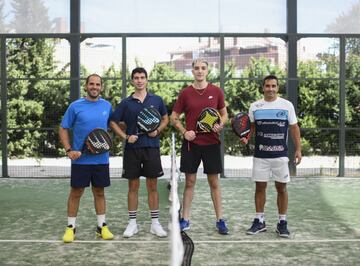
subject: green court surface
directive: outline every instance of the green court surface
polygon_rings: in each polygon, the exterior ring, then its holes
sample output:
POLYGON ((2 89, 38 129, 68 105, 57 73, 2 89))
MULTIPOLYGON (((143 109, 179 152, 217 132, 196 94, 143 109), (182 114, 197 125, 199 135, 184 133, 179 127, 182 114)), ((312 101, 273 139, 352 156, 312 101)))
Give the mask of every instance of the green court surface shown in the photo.
MULTIPOLYGON (((277 222, 276 195, 273 183, 269 183, 266 207, 266 219, 268 231, 254 236, 249 236, 244 233, 251 224, 254 214, 254 184, 249 179, 221 179, 224 212, 231 234, 223 237, 215 231, 215 218, 206 178, 197 180, 191 216, 191 228, 189 235, 195 243, 192 265, 332 265, 360 265, 360 178, 294 178, 288 187, 289 195, 289 209, 288 216, 289 228, 292 234, 290 239, 280 239, 274 231, 277 222)), ((139 200, 138 221, 140 225, 140 233, 131 239, 123 239, 122 234, 127 224, 127 181, 114 179, 111 187, 106 190, 107 204, 107 221, 116 238, 112 241, 104 241, 95 238, 96 217, 94 211, 92 196, 88 188, 82 199, 77 221, 77 240, 70 244, 65 244, 60 241, 66 225, 66 204, 69 187, 69 180, 63 179, 52 180, 44 179, 0 179, 0 265, 169 265, 170 255, 170 247, 169 238, 160 239, 150 234, 150 216, 147 204, 146 181, 142 179, 139 200)), ((167 180, 161 178, 159 182, 160 202, 160 220, 165 228, 169 224, 169 214, 167 180)), ((180 193, 185 183, 180 182, 180 193)))

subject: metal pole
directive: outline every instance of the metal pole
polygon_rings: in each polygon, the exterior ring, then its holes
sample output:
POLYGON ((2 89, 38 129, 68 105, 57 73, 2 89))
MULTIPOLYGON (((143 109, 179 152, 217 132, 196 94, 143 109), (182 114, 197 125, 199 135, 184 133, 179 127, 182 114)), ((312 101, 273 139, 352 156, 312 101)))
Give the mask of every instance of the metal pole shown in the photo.
MULTIPOLYGON (((70 47, 70 75, 72 79, 70 82, 70 101, 72 102, 80 97, 80 35, 72 35, 69 37, 70 47)), ((81 0, 70 0, 70 33, 80 33, 81 24, 80 17, 81 13, 80 12, 81 0)))
POLYGON ((1 41, 0 54, 1 74, 1 137, 2 159, 2 177, 9 177, 8 172, 8 161, 7 159, 8 155, 8 151, 7 147, 8 143, 7 138, 8 134, 7 125, 7 88, 6 55, 6 38, 2 36, 1 41))
POLYGON ((339 91, 340 107, 339 105, 340 110, 340 114, 339 121, 340 125, 339 138, 339 171, 338 176, 340 177, 344 177, 345 175, 345 157, 346 149, 345 142, 346 138, 345 123, 345 106, 346 96, 345 77, 346 79, 345 72, 345 60, 346 62, 345 47, 346 41, 344 36, 343 36, 341 37, 340 38, 340 84, 339 91))
MULTIPOLYGON (((296 111, 297 111, 298 92, 297 90, 298 86, 297 75, 297 38, 295 34, 297 33, 297 0, 287 0, 287 33, 289 34, 288 41, 288 73, 287 92, 288 100, 293 103, 296 111)), ((295 150, 294 144, 291 138, 289 138, 288 146, 289 162, 289 169, 292 176, 296 176, 296 166, 292 159, 294 158, 295 150)))
MULTIPOLYGON (((220 34, 220 88, 222 88, 225 95, 225 52, 224 35, 220 34)), ((225 130, 222 130, 221 133, 220 137, 221 141, 221 153, 222 165, 224 170, 220 175, 221 178, 225 178, 224 158, 225 154, 225 130)))

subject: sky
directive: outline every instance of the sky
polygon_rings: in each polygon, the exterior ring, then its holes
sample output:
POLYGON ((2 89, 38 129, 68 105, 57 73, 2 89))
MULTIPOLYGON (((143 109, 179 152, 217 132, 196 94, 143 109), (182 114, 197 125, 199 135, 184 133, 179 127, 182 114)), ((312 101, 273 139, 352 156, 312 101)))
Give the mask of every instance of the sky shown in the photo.
MULTIPOLYGON (((93 32, 98 33, 126 32, 145 33, 167 33, 172 32, 179 33, 186 32, 195 33, 200 32, 223 33, 238 33, 257 32, 282 33, 286 32, 286 0, 184 0, 178 1, 170 0, 82 0, 81 11, 81 20, 87 33, 93 32)), ((298 31, 304 33, 324 33, 327 25, 334 21, 336 17, 350 9, 352 5, 360 0, 298 0, 298 31)), ((157 39, 153 38, 145 39, 129 39, 127 47, 129 58, 139 57, 145 66, 152 66, 155 57, 159 61, 169 59, 169 51, 180 47, 185 48, 194 44, 194 38, 165 38, 157 39), (149 52, 152 56, 148 57, 149 52)), ((42 0, 48 10, 50 20, 60 16, 69 19, 69 6, 70 0, 42 0)), ((328 40, 317 40, 308 46, 308 52, 327 49, 329 45, 328 40)), ((112 38, 100 41, 113 45, 116 53, 121 53, 121 39, 112 38)), ((6 20, 10 21, 12 17, 11 0, 5 0, 5 10, 6 20)))

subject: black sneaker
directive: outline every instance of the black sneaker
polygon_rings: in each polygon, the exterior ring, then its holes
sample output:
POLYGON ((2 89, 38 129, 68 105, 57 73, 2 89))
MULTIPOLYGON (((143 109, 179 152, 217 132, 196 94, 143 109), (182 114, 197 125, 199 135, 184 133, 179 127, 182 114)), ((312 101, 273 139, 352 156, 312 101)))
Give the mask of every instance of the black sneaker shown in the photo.
POLYGON ((261 223, 258 218, 255 218, 251 227, 246 232, 246 234, 250 235, 254 235, 261 232, 265 232, 267 230, 265 222, 261 223))
POLYGON ((281 220, 277 225, 276 231, 280 237, 289 238, 290 234, 289 230, 287 228, 287 221, 283 220, 281 220))

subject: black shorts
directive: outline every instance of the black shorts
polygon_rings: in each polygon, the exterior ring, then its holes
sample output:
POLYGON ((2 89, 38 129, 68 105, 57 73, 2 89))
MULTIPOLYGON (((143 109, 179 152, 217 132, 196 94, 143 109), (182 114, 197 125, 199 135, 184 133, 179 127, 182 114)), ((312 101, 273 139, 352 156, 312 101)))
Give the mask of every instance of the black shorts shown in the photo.
POLYGON ((139 148, 135 149, 126 149, 124 153, 123 160, 123 168, 122 177, 127 179, 131 179, 138 178, 142 176, 150 178, 156 178, 164 175, 161 163, 160 150, 159 148, 139 148))
POLYGON ((94 187, 105 187, 110 186, 109 164, 99 164, 95 165, 95 164, 88 165, 76 164, 71 164, 71 187, 78 188, 88 187, 90 184, 94 187))
POLYGON ((184 140, 182 145, 181 152, 181 156, 180 171, 186 173, 197 173, 197 171, 201 161, 203 162, 204 172, 206 174, 218 174, 223 172, 222 162, 221 157, 220 144, 204 145, 198 145, 184 140))

